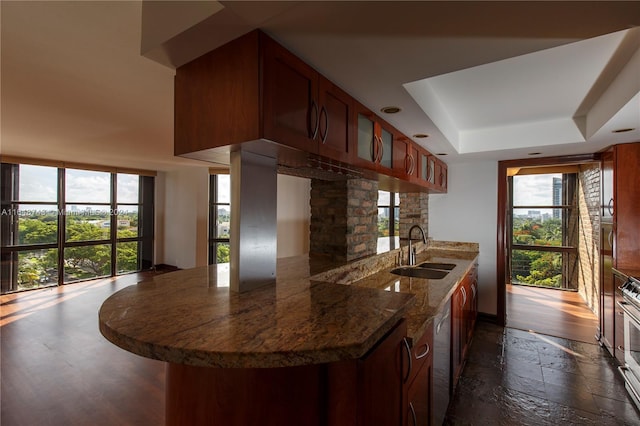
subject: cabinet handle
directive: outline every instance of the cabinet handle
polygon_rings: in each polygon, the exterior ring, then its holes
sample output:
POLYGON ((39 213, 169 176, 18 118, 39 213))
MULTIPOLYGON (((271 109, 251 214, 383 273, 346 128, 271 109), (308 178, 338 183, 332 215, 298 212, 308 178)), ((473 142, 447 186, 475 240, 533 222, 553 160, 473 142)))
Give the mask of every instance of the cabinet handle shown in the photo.
POLYGON ((608 238, 609 247, 612 249, 613 249, 613 229, 609 231, 608 238))
POLYGON ((413 421, 413 426, 417 426, 417 418, 414 406, 413 406, 412 402, 409 402, 409 408, 411 413, 412 423, 413 421))
POLYGON ((403 340, 404 345, 407 353, 408 362, 408 366, 407 373, 405 379, 404 377, 402 381, 406 383, 410 376, 412 368, 412 362, 411 349, 409 345, 408 341, 405 336, 403 340))
POLYGON ((376 163, 378 160, 377 161, 378 155, 377 150, 378 142, 377 135, 373 134, 373 139, 371 143, 370 150, 371 158, 372 162, 376 163))
POLYGON ((378 162, 381 163, 384 153, 384 146, 383 141, 381 137, 378 137, 379 147, 379 157, 378 162))
POLYGON ((423 358, 428 355, 430 351, 430 347, 428 343, 425 343, 424 348, 425 346, 425 350, 420 354, 415 356, 416 359, 420 359, 423 358))
POLYGON ((617 348, 618 350, 623 351, 624 351, 624 347, 622 345, 618 345, 617 348))
POLYGON ((611 198, 608 203, 607 208, 610 215, 613 216, 614 214, 613 207, 613 203, 614 199, 612 198, 611 198))
POLYGON ((311 102, 311 107, 309 111, 309 134, 311 139, 314 141, 318 133, 319 127, 319 120, 318 107, 315 101, 313 99, 311 102), (311 131, 311 115, 315 115, 315 124, 314 129, 315 130, 311 131), (316 112, 312 114, 312 111, 316 112))
POLYGON ((405 157, 405 171, 408 175, 412 175, 415 169, 415 161, 413 155, 409 154, 405 157))
POLYGON ((463 296, 463 301, 462 306, 466 305, 467 298, 466 291, 464 287, 461 287, 461 289, 463 296))
POLYGON ((325 126, 324 127, 324 133, 321 128, 320 132, 321 142, 322 144, 326 144, 327 139, 328 135, 329 124, 329 120, 326 108, 323 105, 320 111, 320 116, 319 121, 321 120, 323 115, 324 115, 325 126))
POLYGON ((473 298, 475 301, 476 295, 476 283, 474 283, 471 288, 473 293, 473 298))

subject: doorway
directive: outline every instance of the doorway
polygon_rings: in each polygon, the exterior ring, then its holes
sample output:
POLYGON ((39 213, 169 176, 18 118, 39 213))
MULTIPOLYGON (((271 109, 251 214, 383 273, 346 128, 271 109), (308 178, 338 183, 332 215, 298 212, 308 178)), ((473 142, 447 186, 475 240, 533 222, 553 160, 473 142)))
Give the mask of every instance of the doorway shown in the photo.
POLYGON ((593 192, 594 182, 585 183, 586 172, 600 173, 596 156, 588 156, 504 161, 499 163, 498 217, 498 322, 506 326, 577 340, 594 343, 597 332, 598 292, 599 279, 597 262, 600 252, 586 253, 586 248, 598 246, 597 236, 590 231, 600 226, 590 218, 596 215, 584 204, 599 198, 599 183, 593 192))

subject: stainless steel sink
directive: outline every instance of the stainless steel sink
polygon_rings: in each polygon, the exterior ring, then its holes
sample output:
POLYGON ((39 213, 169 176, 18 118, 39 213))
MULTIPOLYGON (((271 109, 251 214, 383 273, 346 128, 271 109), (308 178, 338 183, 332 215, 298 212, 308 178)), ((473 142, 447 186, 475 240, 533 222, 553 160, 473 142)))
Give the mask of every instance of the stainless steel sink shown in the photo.
POLYGON ((421 267, 406 266, 404 267, 399 267, 392 270, 391 271, 392 274, 411 277, 427 279, 441 279, 445 277, 449 272, 444 270, 432 269, 421 267))
POLYGON ((418 265, 416 266, 423 268, 435 269, 442 270, 451 270, 455 268, 456 264, 446 263, 426 262, 418 265))

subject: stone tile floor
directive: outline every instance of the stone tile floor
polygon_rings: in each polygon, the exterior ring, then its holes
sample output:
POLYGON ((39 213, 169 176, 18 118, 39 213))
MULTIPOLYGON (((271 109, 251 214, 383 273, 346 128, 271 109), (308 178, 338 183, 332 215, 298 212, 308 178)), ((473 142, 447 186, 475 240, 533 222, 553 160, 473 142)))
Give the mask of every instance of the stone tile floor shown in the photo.
POLYGON ((444 425, 574 425, 578 426, 640 425, 640 415, 627 395, 622 378, 618 373, 615 361, 599 345, 580 342, 509 328, 505 328, 479 320, 470 351, 469 356, 447 414, 444 425))

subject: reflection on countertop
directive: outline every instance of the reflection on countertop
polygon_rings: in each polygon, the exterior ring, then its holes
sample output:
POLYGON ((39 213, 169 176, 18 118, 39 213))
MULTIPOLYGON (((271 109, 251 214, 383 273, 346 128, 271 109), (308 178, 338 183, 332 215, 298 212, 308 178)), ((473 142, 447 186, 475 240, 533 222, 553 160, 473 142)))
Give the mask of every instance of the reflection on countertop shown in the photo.
POLYGON ((399 250, 348 263, 307 256, 278 259, 276 284, 243 293, 231 292, 229 288, 229 264, 215 265, 167 273, 118 291, 105 301, 99 312, 100 330, 107 339, 124 349, 142 356, 174 363, 214 367, 279 367, 315 364, 362 357, 402 318, 407 318, 409 337, 415 339, 421 335, 454 290, 457 283, 476 262, 479 245, 471 243, 444 243, 429 241, 428 247, 419 247, 418 262, 428 261, 453 263, 457 266, 442 280, 430 280, 396 276, 388 272, 397 264, 399 250))

